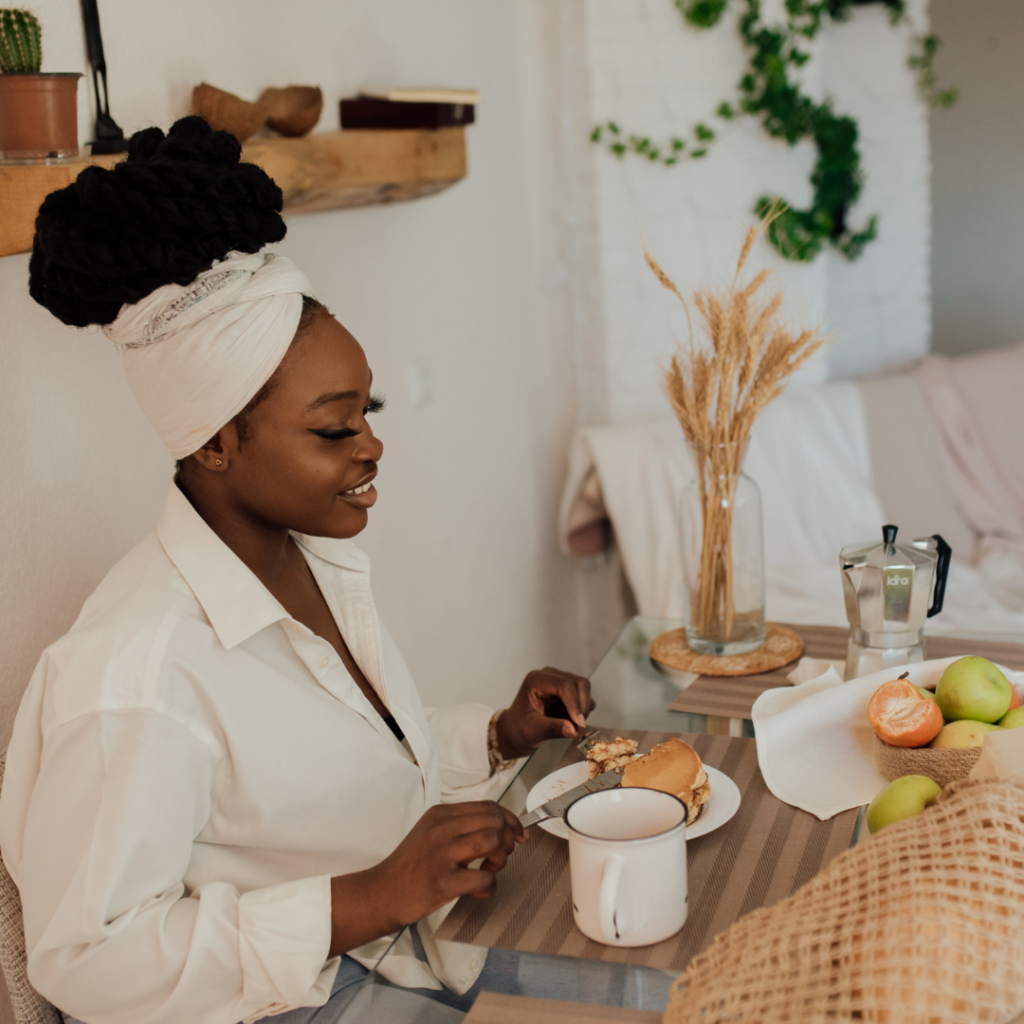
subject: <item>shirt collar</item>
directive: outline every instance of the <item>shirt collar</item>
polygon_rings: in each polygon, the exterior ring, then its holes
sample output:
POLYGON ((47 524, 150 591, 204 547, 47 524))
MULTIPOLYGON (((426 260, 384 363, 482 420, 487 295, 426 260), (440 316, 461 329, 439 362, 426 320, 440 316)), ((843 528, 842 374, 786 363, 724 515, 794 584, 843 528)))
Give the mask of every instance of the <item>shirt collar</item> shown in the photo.
POLYGON ((221 642, 227 649, 235 646, 269 625, 289 616, 285 609, 241 560, 216 534, 196 511, 173 480, 157 528, 157 536, 166 553, 194 594, 221 642))
MULTIPOLYGON (((223 542, 196 511, 172 480, 157 530, 157 536, 166 553, 194 594, 222 644, 227 648, 234 647, 267 626, 290 617, 287 611, 237 555, 223 542)), ((341 568, 363 572, 369 572, 369 558, 352 541, 295 535, 296 541, 314 556, 341 568)))
POLYGON ((318 558, 341 568, 361 572, 368 573, 370 568, 369 557, 351 540, 304 535, 293 533, 294 539, 305 549, 318 558))

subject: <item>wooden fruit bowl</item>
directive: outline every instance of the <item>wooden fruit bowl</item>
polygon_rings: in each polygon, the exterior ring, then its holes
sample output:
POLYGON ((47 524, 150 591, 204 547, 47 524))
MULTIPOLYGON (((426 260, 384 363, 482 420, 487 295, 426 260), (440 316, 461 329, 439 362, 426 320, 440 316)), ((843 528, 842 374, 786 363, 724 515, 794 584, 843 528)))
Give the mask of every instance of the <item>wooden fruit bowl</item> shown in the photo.
POLYGON ((874 738, 876 765, 885 778, 890 781, 908 774, 926 775, 940 786, 967 776, 981 755, 982 747, 941 749, 896 747, 884 742, 876 734, 874 738))

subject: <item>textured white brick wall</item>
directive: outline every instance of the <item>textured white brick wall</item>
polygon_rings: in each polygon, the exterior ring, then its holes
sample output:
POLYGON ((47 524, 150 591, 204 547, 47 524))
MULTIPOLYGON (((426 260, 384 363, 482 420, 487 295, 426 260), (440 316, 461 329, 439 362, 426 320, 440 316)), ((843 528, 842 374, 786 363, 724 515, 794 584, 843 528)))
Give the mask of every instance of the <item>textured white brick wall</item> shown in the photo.
POLYGON ((931 163, 928 108, 917 95, 915 74, 905 66, 912 38, 928 30, 927 0, 914 0, 908 5, 912 23, 892 29, 885 11, 874 6, 859 10, 848 24, 829 27, 824 37, 824 85, 836 99, 836 108, 848 113, 859 122, 862 162, 867 176, 862 195, 853 211, 855 224, 874 212, 880 215, 879 236, 853 264, 834 253, 828 253, 827 327, 836 337, 829 356, 833 376, 855 376, 877 372, 918 358, 929 350, 931 337, 930 251, 931 247, 931 163))
MULTIPOLYGON (((707 158, 667 168, 632 157, 620 161, 595 146, 594 161, 610 416, 615 420, 664 410, 657 370, 688 331, 686 320, 647 270, 642 257, 644 244, 684 291, 711 281, 727 282, 756 198, 777 192, 799 207, 810 200, 809 174, 817 154, 809 142, 792 148, 768 137, 752 118, 723 123, 713 113, 721 99, 732 100, 746 58, 736 25, 739 3, 716 29, 701 31, 687 26, 670 0, 587 0, 587 39, 593 122, 615 119, 623 128, 661 140, 675 133, 691 139, 692 125, 702 119, 721 131, 707 158)), ((755 265, 776 267, 776 284, 784 289, 795 321, 823 325, 834 338, 825 356, 807 370, 804 379, 872 372, 927 352, 930 323, 928 280, 929 214, 929 163, 926 109, 916 98, 912 74, 904 67, 911 36, 927 22, 926 0, 911 0, 912 24, 892 29, 882 9, 860 9, 848 25, 828 25, 815 45, 815 59, 806 66, 806 87, 813 96, 833 95, 837 109, 858 117, 868 182, 853 215, 855 225, 873 212, 880 213, 880 237, 854 265, 830 252, 805 265, 784 262, 763 242, 755 252, 755 265)))

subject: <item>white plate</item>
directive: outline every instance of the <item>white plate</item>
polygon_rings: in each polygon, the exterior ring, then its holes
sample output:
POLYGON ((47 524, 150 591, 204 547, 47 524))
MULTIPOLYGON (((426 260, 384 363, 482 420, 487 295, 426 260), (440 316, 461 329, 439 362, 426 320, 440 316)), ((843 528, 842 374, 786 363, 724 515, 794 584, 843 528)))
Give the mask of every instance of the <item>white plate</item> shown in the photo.
MULTIPOLYGON (((740 791, 732 779, 720 771, 708 765, 704 765, 711 787, 709 799, 697 821, 686 827, 686 837, 690 840, 715 830, 730 820, 740 807, 741 799, 740 791)), ((589 765, 585 761, 571 764, 550 774, 536 783, 527 796, 526 805, 527 812, 587 781, 589 774, 589 765)), ((539 827, 563 839, 568 839, 568 828, 562 818, 550 818, 540 822, 539 827)))

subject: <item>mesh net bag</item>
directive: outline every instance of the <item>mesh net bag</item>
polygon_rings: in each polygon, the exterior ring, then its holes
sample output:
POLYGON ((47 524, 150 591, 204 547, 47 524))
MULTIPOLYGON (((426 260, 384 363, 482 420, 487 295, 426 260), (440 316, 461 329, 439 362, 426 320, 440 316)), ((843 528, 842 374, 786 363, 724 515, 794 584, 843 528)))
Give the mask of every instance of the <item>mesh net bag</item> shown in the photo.
POLYGON ((893 824, 833 860, 826 869, 786 900, 747 915, 717 937, 674 984, 664 1024, 755 1022, 869 1021, 884 1024, 940 1024, 1011 1021, 1024 1007, 1024 781, 963 779, 948 786, 939 802, 918 816, 893 824))

